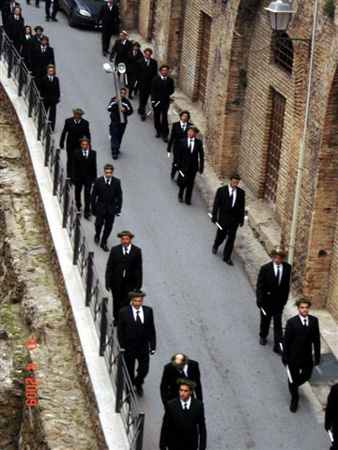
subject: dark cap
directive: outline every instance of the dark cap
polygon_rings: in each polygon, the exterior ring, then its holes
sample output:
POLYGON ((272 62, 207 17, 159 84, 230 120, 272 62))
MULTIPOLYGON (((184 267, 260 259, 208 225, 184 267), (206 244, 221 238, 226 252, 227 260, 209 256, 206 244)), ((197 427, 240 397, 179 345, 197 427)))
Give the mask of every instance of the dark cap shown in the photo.
POLYGON ((117 235, 117 237, 122 238, 124 236, 129 236, 130 238, 134 238, 134 234, 127 230, 124 230, 120 232, 117 235))
POLYGON ((145 297, 146 295, 146 293, 140 290, 141 291, 132 291, 128 293, 129 298, 131 299, 137 297, 145 297))
POLYGON ((90 139, 85 136, 84 136, 80 139, 79 140, 80 143, 84 142, 88 142, 90 145, 90 139))
POLYGON ((271 256, 281 256, 283 259, 286 255, 285 248, 279 245, 278 246, 274 246, 276 247, 271 251, 271 256))
POLYGON ((241 180, 241 178, 239 174, 237 173, 239 172, 234 172, 230 173, 229 177, 230 181, 231 179, 235 179, 239 181, 241 180))
POLYGON ((76 108, 72 110, 73 114, 75 115, 79 115, 81 116, 85 114, 85 112, 80 108, 76 108))

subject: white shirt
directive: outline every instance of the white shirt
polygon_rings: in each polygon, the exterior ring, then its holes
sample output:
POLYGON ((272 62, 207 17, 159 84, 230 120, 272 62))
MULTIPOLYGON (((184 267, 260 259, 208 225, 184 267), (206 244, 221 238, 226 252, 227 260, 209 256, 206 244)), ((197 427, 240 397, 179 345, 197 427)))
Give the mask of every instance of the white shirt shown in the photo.
POLYGON ((180 125, 183 130, 185 131, 186 127, 187 127, 187 123, 185 122, 180 121, 180 125))
POLYGON ((109 185, 111 184, 111 179, 109 179, 104 176, 105 182, 107 185, 107 180, 109 185))
POLYGON ((191 395, 188 400, 186 402, 182 400, 179 401, 181 401, 181 405, 183 410, 186 409, 185 406, 186 404, 187 406, 188 411, 190 409, 191 401, 191 395))
POLYGON ((139 309, 134 308, 134 306, 132 306, 132 309, 135 322, 137 319, 137 314, 138 316, 139 314, 140 319, 143 324, 144 322, 144 314, 142 305, 139 309), (137 313, 137 311, 140 311, 140 313, 138 314, 137 313))
POLYGON ((299 315, 300 319, 302 323, 302 325, 305 325, 304 321, 305 323, 306 321, 306 325, 309 326, 309 319, 308 314, 306 317, 299 315))
POLYGON ((195 138, 188 138, 188 147, 190 147, 191 154, 192 153, 193 153, 195 141, 195 138))
POLYGON ((237 189, 233 189, 230 185, 231 184, 228 184, 229 194, 230 197, 232 193, 233 194, 232 207, 234 207, 236 201, 237 193, 237 189))
POLYGON ((277 277, 277 271, 279 266, 279 277, 278 284, 280 284, 282 278, 283 268, 282 263, 278 265, 275 263, 273 263, 275 276, 277 277))
POLYGON ((88 157, 89 151, 87 150, 84 151, 83 149, 83 155, 86 159, 88 157))
POLYGON ((168 78, 165 76, 160 75, 162 80, 166 80, 168 78))
POLYGON ((127 247, 123 246, 122 245, 123 251, 124 256, 125 255, 127 250, 127 254, 129 254, 131 250, 131 245, 133 244, 129 244, 127 247))
POLYGON ((53 81, 53 76, 48 76, 49 80, 52 81, 53 81))

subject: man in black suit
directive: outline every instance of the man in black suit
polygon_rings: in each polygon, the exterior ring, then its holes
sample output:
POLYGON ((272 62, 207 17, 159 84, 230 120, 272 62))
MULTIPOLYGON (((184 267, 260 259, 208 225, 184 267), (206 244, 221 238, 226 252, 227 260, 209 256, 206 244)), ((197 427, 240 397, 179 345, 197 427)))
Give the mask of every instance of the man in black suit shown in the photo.
POLYGON ((179 188, 178 200, 181 204, 183 201, 183 196, 185 191, 185 203, 190 206, 194 184, 194 180, 198 171, 202 175, 204 168, 204 153, 202 141, 196 138, 197 128, 190 126, 187 131, 187 138, 182 139, 178 150, 177 165, 177 169, 179 172, 178 182, 179 188))
POLYGON ((238 227, 242 227, 244 223, 245 209, 245 191, 238 187, 240 179, 239 174, 234 172, 230 175, 230 179, 228 184, 218 189, 215 196, 211 220, 214 223, 218 223, 222 229, 218 228, 212 249, 212 253, 216 254, 219 246, 223 243, 223 241, 227 238, 223 254, 223 259, 228 265, 233 266, 233 263, 231 257, 238 227))
POLYGON ((196 383, 195 392, 196 396, 201 402, 203 399, 199 366, 198 362, 190 359, 185 355, 181 353, 177 353, 172 357, 170 362, 164 366, 160 388, 161 398, 164 405, 170 400, 179 397, 179 390, 178 379, 188 379, 196 383))
POLYGON ((190 117, 190 113, 187 111, 182 111, 180 114, 180 121, 173 123, 167 150, 168 153, 173 153, 173 160, 171 172, 171 179, 174 179, 177 171, 178 154, 181 142, 182 139, 187 138, 187 131, 191 124, 189 121, 190 117))
POLYGON ((124 122, 122 123, 120 119, 119 106, 119 102, 117 97, 113 97, 110 101, 107 109, 111 113, 110 116, 111 121, 109 126, 110 136, 110 142, 112 154, 113 159, 118 159, 118 155, 120 152, 120 148, 122 140, 126 127, 127 127, 128 117, 133 114, 134 110, 130 102, 126 96, 127 91, 126 88, 121 88, 120 91, 121 102, 120 106, 120 110, 124 117, 124 122))
POLYGON ((282 327, 282 315, 284 307, 288 299, 290 289, 291 277, 291 265, 282 261, 285 256, 285 251, 281 246, 277 246, 271 253, 272 261, 262 266, 259 272, 256 288, 256 299, 257 305, 260 310, 260 338, 259 343, 266 346, 271 321, 272 317, 274 322, 274 343, 273 352, 281 354, 280 344, 283 336, 282 327))
POLYGON ((331 430, 333 435, 334 440, 330 449, 331 450, 338 450, 338 383, 332 386, 327 400, 327 404, 325 414, 325 430, 327 431, 331 430))
POLYGON ((292 382, 288 381, 291 396, 290 412, 297 412, 299 398, 298 391, 298 387, 310 379, 313 367, 312 344, 314 348, 314 359, 316 367, 320 362, 320 336, 318 319, 308 313, 311 305, 311 301, 301 298, 296 303, 298 310, 298 314, 287 321, 283 342, 283 353, 282 360, 284 365, 287 365, 291 374, 292 382))
POLYGON ((138 90, 137 83, 136 84, 137 76, 137 61, 143 58, 142 52, 140 51, 141 45, 137 42, 132 42, 132 47, 129 51, 127 55, 127 86, 129 90, 129 98, 132 99, 134 93, 137 94, 138 90))
POLYGON ((120 310, 118 318, 118 341, 121 348, 125 349, 125 361, 131 381, 134 385, 139 396, 143 396, 143 386, 144 380, 149 370, 149 354, 154 356, 156 348, 156 335, 153 312, 152 308, 143 305, 143 300, 146 294, 140 290, 136 292, 130 292, 129 296, 131 300, 131 305, 125 307, 120 310), (137 376, 135 378, 135 362, 138 362, 137 376))
POLYGON ((165 412, 162 425, 160 439, 160 450, 205 450, 206 446, 207 436, 204 413, 204 407, 203 402, 193 397, 194 382, 189 380, 180 380, 179 387, 179 397, 167 402, 165 406, 165 412))
POLYGON ((114 166, 110 164, 106 164, 104 167, 104 176, 97 178, 94 184, 92 192, 92 214, 96 216, 95 227, 95 234, 94 239, 95 243, 99 243, 102 229, 104 225, 104 229, 101 241, 101 248, 106 252, 110 251, 107 245, 107 241, 112 230, 115 217, 120 215, 122 206, 122 194, 121 183, 118 178, 113 177, 114 166))
POLYGON ((45 76, 47 71, 47 67, 50 65, 55 65, 55 61, 54 52, 53 48, 49 46, 49 40, 47 36, 40 36, 40 44, 34 43, 31 48, 29 65, 33 73, 34 77, 39 78, 45 76))
POLYGON ((119 39, 116 40, 112 48, 110 56, 110 61, 114 62, 114 64, 116 67, 121 63, 125 63, 123 64, 127 65, 127 56, 132 47, 132 45, 131 41, 127 39, 128 35, 126 31, 122 31, 121 30, 119 39))
POLYGON ((52 0, 45 0, 45 8, 46 20, 48 23, 51 18, 54 22, 57 22, 56 15, 59 9, 59 0, 53 0, 53 5, 52 12, 50 12, 50 9, 52 4, 52 0))
POLYGON ((38 85, 45 109, 48 115, 48 119, 51 123, 51 127, 53 131, 55 130, 56 114, 56 106, 60 99, 60 87, 58 78, 55 75, 55 66, 51 64, 47 66, 47 75, 43 76, 38 81, 38 85))
POLYGON ((119 10, 117 5, 115 4, 115 0, 108 0, 107 4, 102 5, 98 17, 98 26, 101 21, 102 23, 102 50, 103 56, 106 56, 109 50, 110 42, 112 35, 118 33, 118 30, 120 22, 119 10))
POLYGON ((9 38, 13 43, 18 51, 20 47, 24 24, 24 19, 21 14, 21 9, 19 6, 15 6, 13 14, 10 14, 6 20, 5 26, 5 30, 9 38))
POLYGON ((91 191, 92 185, 97 177, 96 151, 90 149, 90 140, 85 137, 80 140, 80 148, 74 152, 73 171, 72 181, 75 186, 75 198, 77 210, 80 211, 82 206, 81 201, 81 196, 82 188, 84 188, 84 198, 85 202, 84 217, 89 220, 91 213, 90 209, 91 195, 91 191))
POLYGON ((73 111, 73 117, 67 118, 65 122, 63 130, 61 134, 59 145, 62 150, 66 140, 67 162, 67 177, 72 179, 73 169, 73 162, 74 152, 81 147, 80 142, 80 138, 86 137, 90 141, 91 137, 89 123, 87 120, 83 119, 84 111, 80 108, 74 108, 73 111))
POLYGON ((32 38, 32 49, 35 47, 39 47, 41 44, 41 37, 43 36, 43 32, 44 30, 42 26, 38 25, 34 27, 35 34, 34 35, 32 38))
POLYGON ((155 137, 162 137, 163 141, 167 143, 168 141, 169 130, 168 123, 168 112, 170 104, 170 96, 175 92, 174 83, 173 79, 168 76, 169 70, 169 66, 163 64, 160 68, 160 75, 156 76, 152 81, 151 88, 151 101, 153 109, 154 115, 154 124, 156 131, 155 137))
POLYGON ((117 324, 118 314, 120 309, 128 305, 129 301, 129 292, 134 291, 140 291, 142 287, 142 280, 143 276, 142 267, 142 253, 140 248, 132 244, 132 240, 134 236, 131 232, 124 230, 117 235, 121 240, 121 244, 113 247, 112 246, 106 267, 105 278, 106 289, 112 291, 113 301, 113 306, 114 324, 117 324))
POLYGON ((136 85, 139 90, 139 104, 138 113, 140 114, 142 122, 146 120, 146 112, 145 110, 148 99, 151 93, 151 86, 153 78, 157 76, 158 68, 158 64, 156 60, 151 57, 153 51, 149 48, 144 49, 144 57, 139 59, 137 62, 137 74, 136 85))
POLYGON ((2 9, 1 7, 2 13, 2 22, 5 30, 6 32, 6 27, 7 21, 9 18, 14 12, 16 6, 21 6, 14 0, 8 0, 10 1, 4 0, 2 3, 2 9))

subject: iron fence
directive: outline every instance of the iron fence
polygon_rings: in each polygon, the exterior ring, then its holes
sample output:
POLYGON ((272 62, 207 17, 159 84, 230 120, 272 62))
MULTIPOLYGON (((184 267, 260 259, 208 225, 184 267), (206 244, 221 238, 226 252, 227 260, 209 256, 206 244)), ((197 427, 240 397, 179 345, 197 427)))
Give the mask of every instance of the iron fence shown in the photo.
POLYGON ((67 231, 73 247, 73 264, 78 267, 85 290, 85 305, 90 309, 99 338, 99 355, 104 358, 112 385, 115 391, 116 397, 115 411, 120 413, 125 429, 131 450, 142 450, 145 414, 141 412, 135 392, 129 376, 124 357, 124 349, 120 349, 114 328, 112 315, 108 308, 108 300, 104 294, 94 262, 94 252, 90 251, 84 230, 81 223, 81 214, 76 209, 71 181, 66 177, 64 169, 61 163, 60 149, 56 148, 53 131, 33 76, 29 71, 22 58, 2 28, 0 38, 0 57, 7 67, 7 77, 13 79, 18 89, 18 96, 22 96, 27 106, 28 116, 33 120, 37 130, 37 140, 41 141, 44 151, 44 165, 49 169, 53 182, 53 195, 57 197, 62 211, 62 225, 67 231))

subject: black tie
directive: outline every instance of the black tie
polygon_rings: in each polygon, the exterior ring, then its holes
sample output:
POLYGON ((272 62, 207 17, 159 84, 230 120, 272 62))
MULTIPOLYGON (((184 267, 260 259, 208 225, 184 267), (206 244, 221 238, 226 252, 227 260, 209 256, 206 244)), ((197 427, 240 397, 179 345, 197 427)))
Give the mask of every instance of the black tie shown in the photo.
POLYGON ((188 412, 188 407, 187 403, 184 403, 184 412, 188 412))
POLYGON ((86 160, 88 155, 87 152, 84 152, 84 157, 86 160))
POLYGON ((303 325, 305 327, 307 327, 307 318, 304 318, 303 325))
POLYGON ((128 249, 125 245, 124 250, 124 255, 128 255, 128 249))
POLYGON ((277 269, 277 274, 276 276, 278 286, 280 283, 280 267, 278 264, 277 269))
POLYGON ((108 185, 110 185, 110 183, 108 179, 106 181, 107 186, 108 185))
POLYGON ((142 325, 142 322, 140 316, 140 311, 137 311, 136 313, 137 315, 136 322, 141 325, 142 325))

